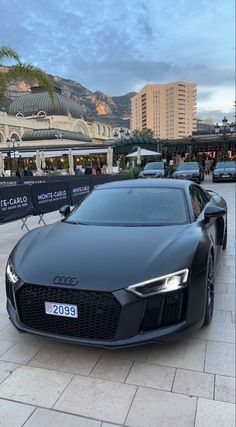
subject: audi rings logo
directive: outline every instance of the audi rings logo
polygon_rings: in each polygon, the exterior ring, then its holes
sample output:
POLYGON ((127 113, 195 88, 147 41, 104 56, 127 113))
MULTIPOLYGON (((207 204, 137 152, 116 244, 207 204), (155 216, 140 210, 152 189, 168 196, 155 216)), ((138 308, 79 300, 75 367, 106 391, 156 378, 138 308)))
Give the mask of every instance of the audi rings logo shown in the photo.
POLYGON ((57 276, 53 279, 53 283, 56 285, 72 286, 76 286, 79 282, 77 278, 75 277, 57 276))

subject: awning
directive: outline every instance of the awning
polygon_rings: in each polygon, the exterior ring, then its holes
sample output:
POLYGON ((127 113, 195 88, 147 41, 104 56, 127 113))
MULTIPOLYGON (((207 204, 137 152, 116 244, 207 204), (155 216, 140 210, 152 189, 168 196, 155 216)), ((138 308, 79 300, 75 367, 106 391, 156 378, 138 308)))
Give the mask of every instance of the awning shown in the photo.
MULTIPOLYGON (((161 154, 161 153, 145 149, 141 149, 141 157, 150 156, 160 156, 161 154)), ((125 157, 132 158, 137 157, 138 151, 136 151, 134 152, 129 154, 125 157)))
MULTIPOLYGON (((97 154, 106 154, 108 150, 108 148, 104 148, 84 149, 86 150, 79 149, 75 149, 71 148, 74 156, 85 156, 97 154)), ((68 155, 69 147, 64 149, 58 150, 52 150, 40 149, 42 150, 39 150, 44 152, 46 158, 60 157, 64 155, 68 155)), ((34 151, 16 151, 15 154, 15 158, 32 158, 36 157, 36 150, 34 151)), ((4 158, 7 158, 7 154, 6 152, 2 154, 4 158)), ((14 158, 13 152, 11 152, 11 158, 14 158)))

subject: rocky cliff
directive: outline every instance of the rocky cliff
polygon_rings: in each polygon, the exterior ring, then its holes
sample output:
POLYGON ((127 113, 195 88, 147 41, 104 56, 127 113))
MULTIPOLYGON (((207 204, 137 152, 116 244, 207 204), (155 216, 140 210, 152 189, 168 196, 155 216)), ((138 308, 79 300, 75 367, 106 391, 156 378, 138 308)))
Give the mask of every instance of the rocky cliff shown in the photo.
MULTIPOLYGON (((73 99, 81 104, 85 110, 85 119, 90 120, 99 120, 115 126, 129 127, 130 123, 130 114, 131 108, 130 99, 136 93, 131 92, 121 96, 109 96, 99 91, 93 92, 88 89, 77 82, 57 76, 49 75, 49 76, 53 81, 54 85, 60 88, 65 96, 73 99)), ((8 90, 6 105, 6 110, 10 100, 14 100, 18 96, 27 91, 30 91, 31 83, 23 81, 10 86, 8 90)))

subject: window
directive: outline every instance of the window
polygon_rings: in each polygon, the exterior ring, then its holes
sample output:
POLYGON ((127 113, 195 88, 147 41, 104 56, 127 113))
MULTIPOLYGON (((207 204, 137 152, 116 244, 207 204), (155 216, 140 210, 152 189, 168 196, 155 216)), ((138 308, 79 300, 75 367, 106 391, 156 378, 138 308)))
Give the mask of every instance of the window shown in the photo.
POLYGON ((196 219, 200 214, 204 208, 206 203, 207 203, 206 196, 202 194, 203 192, 200 188, 195 185, 191 185, 189 190, 190 192, 191 201, 195 218, 196 219))
POLYGON ((91 193, 65 220, 90 225, 103 225, 110 226, 114 225, 121 226, 158 226, 182 224, 188 223, 188 217, 187 213, 185 195, 183 191, 177 188, 147 187, 133 187, 98 189, 91 193))

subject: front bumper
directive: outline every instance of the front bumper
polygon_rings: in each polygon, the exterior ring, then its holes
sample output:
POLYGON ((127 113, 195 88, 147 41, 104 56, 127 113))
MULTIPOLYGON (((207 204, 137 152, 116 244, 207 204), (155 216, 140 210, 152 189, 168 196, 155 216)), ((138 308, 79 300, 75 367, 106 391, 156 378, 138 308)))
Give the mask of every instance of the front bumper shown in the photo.
POLYGON ((213 179, 213 182, 235 182, 236 180, 236 176, 233 175, 233 174, 229 176, 225 177, 221 175, 217 175, 216 177, 213 173, 212 181, 213 179))
MULTIPOLYGON (((66 342, 99 347, 114 348, 127 347, 150 342, 157 342, 162 343, 176 340, 202 325, 204 316, 206 295, 206 270, 192 276, 190 285, 183 290, 168 293, 146 298, 141 298, 125 290, 116 291, 110 294, 118 306, 111 306, 110 315, 114 312, 118 313, 114 328, 114 318, 106 318, 109 309, 107 305, 103 310, 101 303, 98 307, 93 306, 91 311, 89 306, 92 297, 88 299, 87 308, 84 313, 89 312, 89 317, 86 324, 82 306, 77 310, 82 313, 80 319, 72 325, 68 318, 46 315, 37 291, 37 285, 28 285, 21 283, 14 289, 7 284, 7 309, 10 319, 15 327, 21 332, 28 332, 38 335, 66 342), (32 293, 24 294, 24 304, 20 303, 19 296, 25 286, 33 286, 32 293), (41 306, 38 312, 38 305, 41 306)), ((56 293, 59 288, 39 286, 56 293)), ((60 287, 62 293, 73 292, 60 287)), ((57 302, 52 295, 51 301, 57 302)), ((70 304, 71 300, 63 302, 70 304)), ((58 302, 62 302, 58 295, 58 302)))
POLYGON ((201 181, 201 177, 200 176, 184 175, 177 175, 172 177, 175 179, 180 179, 193 181, 198 183, 199 182, 201 181))
POLYGON ((155 179, 156 177, 156 179, 160 178, 164 178, 165 177, 164 174, 157 174, 159 175, 153 174, 146 174, 144 175, 140 175, 139 178, 144 179, 150 178, 155 179))

